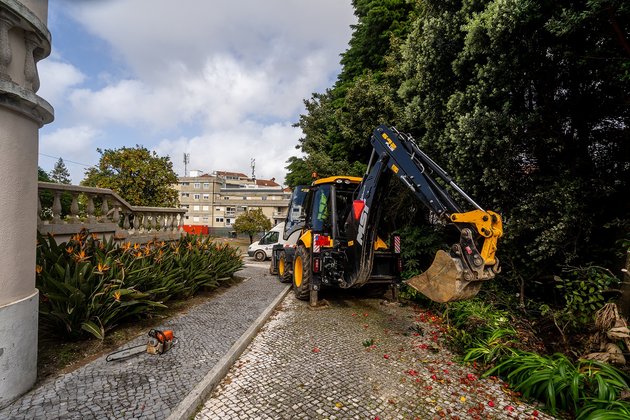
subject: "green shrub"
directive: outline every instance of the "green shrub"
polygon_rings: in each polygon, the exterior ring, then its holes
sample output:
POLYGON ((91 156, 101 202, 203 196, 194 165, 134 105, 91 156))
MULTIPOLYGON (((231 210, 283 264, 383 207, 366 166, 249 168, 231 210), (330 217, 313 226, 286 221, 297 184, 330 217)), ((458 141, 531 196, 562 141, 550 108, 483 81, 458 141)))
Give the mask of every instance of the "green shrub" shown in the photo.
POLYGON ((486 365, 496 363, 510 356, 517 354, 516 350, 513 348, 516 343, 517 334, 515 330, 511 328, 501 328, 493 330, 486 338, 476 339, 473 345, 467 351, 463 361, 469 362, 478 361, 486 365))
POLYGON ((174 297, 183 298, 191 296, 202 287, 214 288, 243 266, 238 250, 227 245, 216 245, 206 238, 185 235, 179 241, 170 243, 151 241, 143 245, 126 243, 119 245, 112 240, 103 241, 85 231, 74 236, 67 243, 57 244, 52 236, 38 236, 37 255, 37 286, 40 291, 40 322, 43 331, 73 339, 84 337, 87 332, 102 340, 106 332, 128 318, 137 318, 165 307, 163 303, 174 297))
POLYGON ((579 360, 575 365, 567 356, 557 353, 550 357, 527 352, 519 352, 515 355, 509 357, 495 367, 486 372, 484 376, 497 374, 505 378, 512 385, 514 390, 522 392, 524 397, 531 397, 543 402, 553 414, 558 410, 570 410, 575 413, 579 413, 582 406, 587 402, 597 400, 600 404, 616 401, 623 390, 627 390, 630 378, 618 369, 601 362, 586 360, 579 360))
POLYGON ((581 327, 592 323, 595 312, 605 304, 604 292, 620 282, 610 271, 600 267, 594 266, 586 267, 569 267, 565 269, 563 277, 555 276, 556 288, 561 290, 564 301, 563 309, 556 315, 564 322, 574 329, 580 329, 581 327))

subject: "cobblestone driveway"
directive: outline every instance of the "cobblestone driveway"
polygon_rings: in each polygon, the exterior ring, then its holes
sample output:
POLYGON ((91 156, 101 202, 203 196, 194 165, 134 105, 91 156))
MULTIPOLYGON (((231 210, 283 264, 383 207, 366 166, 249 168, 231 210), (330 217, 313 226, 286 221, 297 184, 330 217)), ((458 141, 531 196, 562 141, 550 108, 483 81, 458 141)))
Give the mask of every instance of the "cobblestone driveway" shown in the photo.
MULTIPOLYGON (((266 274, 267 265, 257 267, 249 264, 238 275, 251 278, 231 287, 208 302, 192 308, 189 312, 169 320, 161 328, 174 330, 180 341, 172 350, 160 356, 149 355, 144 353, 122 362, 106 363, 102 357, 70 373, 48 380, 7 407, 0 411, 0 419, 165 419, 251 325, 254 321, 285 287, 266 274)), ((128 347, 146 342, 146 336, 142 336, 123 346, 128 347)))
POLYGON ((306 303, 298 301, 290 293, 279 309, 239 359, 196 416, 196 420, 217 419, 290 419, 297 418, 320 419, 412 419, 551 418, 518 401, 498 379, 478 379, 479 372, 453 362, 454 356, 441 345, 440 326, 432 315, 409 307, 383 303, 376 299, 332 299, 329 309, 309 310, 306 303))

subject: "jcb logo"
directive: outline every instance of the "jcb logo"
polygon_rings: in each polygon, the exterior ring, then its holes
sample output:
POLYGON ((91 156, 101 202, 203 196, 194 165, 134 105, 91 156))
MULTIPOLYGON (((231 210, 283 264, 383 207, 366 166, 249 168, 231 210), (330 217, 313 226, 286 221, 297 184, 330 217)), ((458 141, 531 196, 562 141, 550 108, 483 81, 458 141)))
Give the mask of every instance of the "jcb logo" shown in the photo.
POLYGON ((359 221, 359 226, 357 234, 357 242, 361 245, 363 245, 363 238, 365 233, 365 229, 367 222, 367 218, 369 210, 370 209, 366 206, 365 206, 362 211, 359 221))
POLYGON ((385 139, 387 146, 391 149, 389 150, 393 151, 396 149, 396 145, 386 133, 382 133, 382 137, 385 139))

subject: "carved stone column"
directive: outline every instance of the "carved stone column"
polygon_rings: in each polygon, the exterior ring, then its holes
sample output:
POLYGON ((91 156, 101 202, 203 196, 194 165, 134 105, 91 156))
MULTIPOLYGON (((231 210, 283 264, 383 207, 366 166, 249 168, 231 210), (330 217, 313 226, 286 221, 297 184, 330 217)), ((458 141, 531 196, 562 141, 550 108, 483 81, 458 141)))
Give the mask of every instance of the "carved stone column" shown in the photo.
POLYGON ((46 101, 36 95, 39 84, 36 67, 37 61, 50 54, 50 34, 46 27, 48 1, 44 0, 0 0, 0 186, 0 235, 3 245, 0 254, 0 336, 4 337, 0 348, 0 364, 2 371, 0 378, 0 407, 5 406, 32 386, 36 379, 38 302, 38 291, 35 286, 35 256, 37 209, 37 177, 38 129, 53 120, 53 109, 46 101))

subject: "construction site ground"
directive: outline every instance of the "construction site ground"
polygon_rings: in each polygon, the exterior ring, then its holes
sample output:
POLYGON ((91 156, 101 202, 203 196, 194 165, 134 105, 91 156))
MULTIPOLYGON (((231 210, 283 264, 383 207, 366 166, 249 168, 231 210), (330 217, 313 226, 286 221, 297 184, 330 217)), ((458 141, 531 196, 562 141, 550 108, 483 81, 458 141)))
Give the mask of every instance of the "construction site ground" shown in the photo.
MULTIPOLYGON (((450 418, 454 419, 517 418, 524 419, 551 418, 518 398, 504 383, 496 378, 480 379, 477 369, 459 364, 443 343, 444 327, 434 315, 414 306, 350 294, 324 294, 328 305, 311 310, 306 303, 295 299, 286 286, 268 273, 268 264, 258 264, 246 258, 246 267, 237 274, 245 280, 186 312, 165 322, 162 329, 173 329, 180 342, 171 350, 160 356, 141 354, 121 362, 106 362, 103 356, 75 370, 46 379, 36 388, 0 411, 1 419, 189 419, 299 419, 418 419, 450 418)), ((128 347, 146 342, 146 336, 140 336, 121 347, 128 347)))

